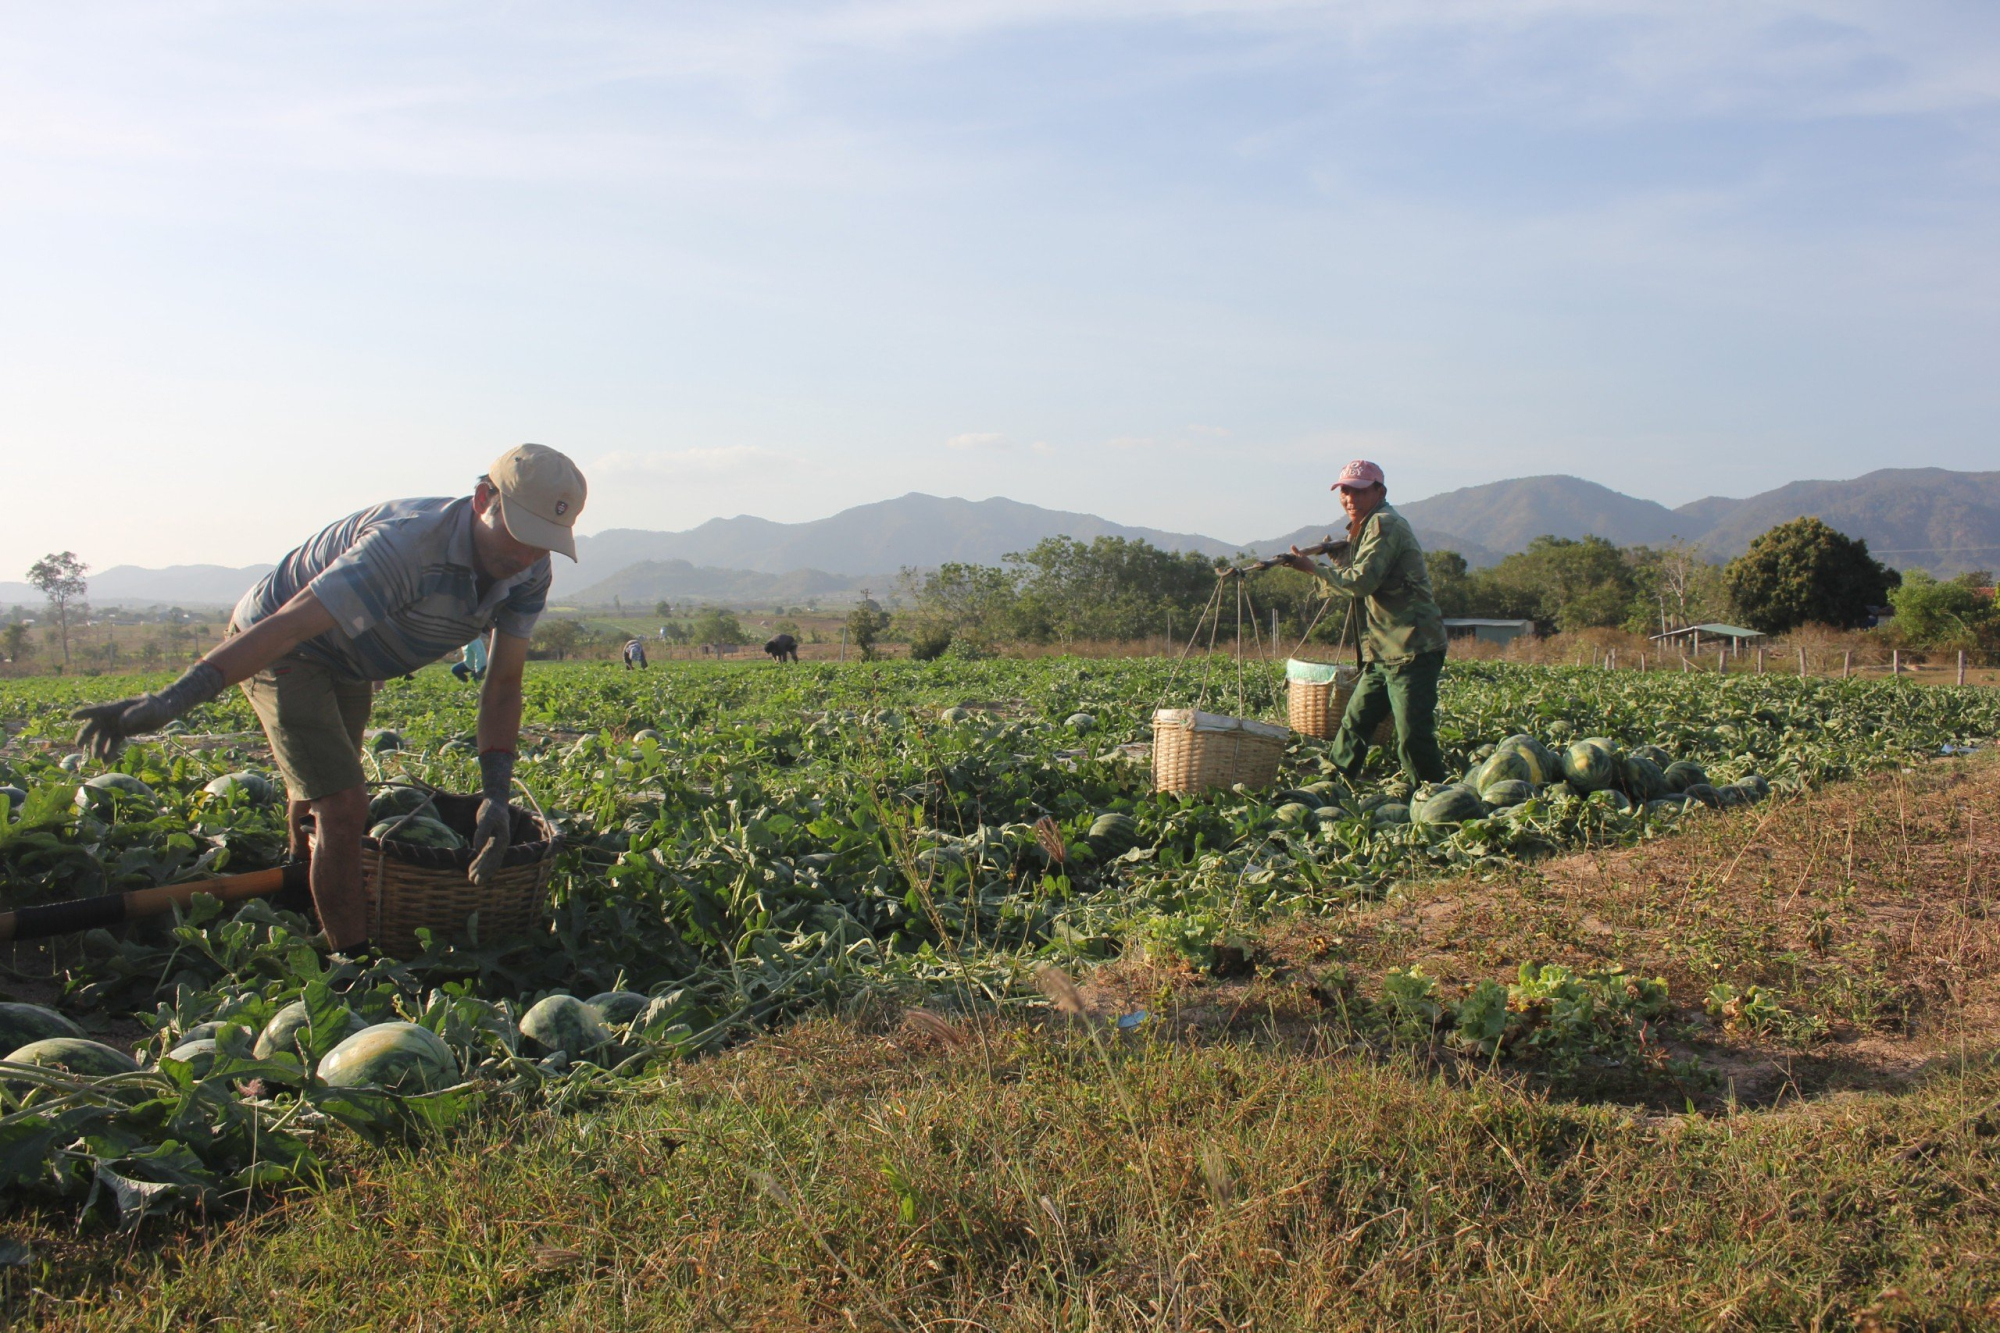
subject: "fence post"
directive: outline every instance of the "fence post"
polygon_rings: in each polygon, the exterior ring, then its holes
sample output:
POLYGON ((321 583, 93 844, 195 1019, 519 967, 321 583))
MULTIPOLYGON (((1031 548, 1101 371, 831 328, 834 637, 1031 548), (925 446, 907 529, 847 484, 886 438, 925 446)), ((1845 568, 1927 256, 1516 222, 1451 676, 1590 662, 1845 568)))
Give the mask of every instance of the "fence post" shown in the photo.
POLYGON ((1756 650, 1756 670, 1759 675, 1764 674, 1765 668, 1765 649, 1761 647, 1756 650))
POLYGON ((839 661, 844 662, 847 642, 847 629, 843 626, 841 633, 839 656, 839 661))
POLYGON ((1843 664, 1842 677, 1844 680, 1849 678, 1851 674, 1851 660, 1852 654, 1851 650, 1843 650, 1843 664))
POLYGON ((1270 629, 1272 648, 1274 653, 1277 645, 1279 626, 1279 610, 1274 606, 1270 613, 1271 629, 1270 629))
POLYGON ((1900 650, 1895 648, 1892 652, 1892 677, 1900 678, 1900 650))
POLYGON ((1965 652, 1961 648, 1957 655, 1957 684, 1961 686, 1965 684, 1966 667, 1965 652))
POLYGON ((1802 646, 1798 648, 1799 671, 1800 677, 1808 675, 1807 654, 1806 649, 1802 646))
POLYGON ((1639 661, 1638 670, 1643 674, 1647 669, 1647 659, 1646 654, 1642 653, 1639 656, 1639 661))
POLYGON ((1616 650, 1613 648, 1608 650, 1607 657, 1607 661, 1608 669, 1616 670, 1616 650))
POLYGON ((1727 669, 1728 649, 1726 647, 1718 649, 1718 674, 1726 674, 1727 669))

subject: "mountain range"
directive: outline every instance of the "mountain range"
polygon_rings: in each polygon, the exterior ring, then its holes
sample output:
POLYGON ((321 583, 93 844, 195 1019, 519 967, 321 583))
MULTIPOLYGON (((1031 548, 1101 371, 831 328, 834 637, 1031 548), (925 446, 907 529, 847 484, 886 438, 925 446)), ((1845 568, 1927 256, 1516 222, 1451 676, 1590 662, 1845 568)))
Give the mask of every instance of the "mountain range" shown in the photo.
MULTIPOLYGON (((740 603, 796 601, 890 588, 897 570, 956 561, 990 564, 1052 535, 1122 537, 1220 558, 1310 543, 1337 529, 1342 519, 1330 498, 1325 522, 1250 544, 1117 523, 1092 514, 1052 510, 999 497, 976 501, 913 493, 797 524, 750 517, 718 518, 679 533, 618 528, 578 538, 579 564, 557 561, 557 602, 576 605, 712 599, 740 603)), ((1708 497, 1673 509, 1568 475, 1511 479, 1397 504, 1427 548, 1457 550, 1475 566, 1489 565, 1543 534, 1569 538, 1598 534, 1622 546, 1687 541, 1716 561, 1738 556, 1756 535, 1777 524, 1808 514, 1866 542, 1885 563, 1947 575, 2000 565, 2000 473, 1911 468, 1881 470, 1847 481, 1799 481, 1748 498, 1708 497)), ((228 605, 271 566, 186 565, 157 570, 120 565, 90 578, 90 598, 96 604, 228 605)), ((39 603, 39 593, 24 583, 0 583, 0 605, 39 603)))

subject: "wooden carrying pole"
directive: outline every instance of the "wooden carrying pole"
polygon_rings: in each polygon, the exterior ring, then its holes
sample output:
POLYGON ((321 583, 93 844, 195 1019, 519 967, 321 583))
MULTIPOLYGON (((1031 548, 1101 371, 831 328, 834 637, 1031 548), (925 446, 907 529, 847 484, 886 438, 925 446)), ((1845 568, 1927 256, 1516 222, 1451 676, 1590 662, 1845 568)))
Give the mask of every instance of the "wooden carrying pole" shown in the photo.
POLYGON ((0 942, 69 934, 187 907, 196 895, 205 895, 229 902, 266 896, 288 888, 307 889, 309 862, 299 861, 266 870, 27 907, 0 913, 0 942))

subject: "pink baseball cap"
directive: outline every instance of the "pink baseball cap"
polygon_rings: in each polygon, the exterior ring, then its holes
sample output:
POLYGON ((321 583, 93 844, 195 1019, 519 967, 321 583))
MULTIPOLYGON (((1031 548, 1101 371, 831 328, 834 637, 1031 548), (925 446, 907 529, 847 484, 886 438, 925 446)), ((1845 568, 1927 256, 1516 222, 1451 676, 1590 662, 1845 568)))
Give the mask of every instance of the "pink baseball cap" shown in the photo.
POLYGON ((1384 474, 1378 465, 1370 461, 1357 459, 1349 462, 1344 466, 1332 489, 1363 489, 1384 483, 1384 474))

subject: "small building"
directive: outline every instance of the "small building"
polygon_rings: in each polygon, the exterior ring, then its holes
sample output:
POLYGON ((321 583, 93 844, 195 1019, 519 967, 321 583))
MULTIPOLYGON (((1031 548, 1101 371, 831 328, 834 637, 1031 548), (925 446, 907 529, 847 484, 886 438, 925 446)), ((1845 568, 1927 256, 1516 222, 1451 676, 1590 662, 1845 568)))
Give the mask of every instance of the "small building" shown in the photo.
POLYGON ((1676 648, 1691 656, 1703 651, 1704 647, 1714 648, 1726 645, 1732 657, 1740 656, 1743 648, 1766 637, 1763 632, 1717 622, 1685 626, 1649 636, 1652 641, 1676 648))
POLYGON ((1534 621, 1529 619, 1446 618, 1442 622, 1448 638, 1470 638, 1476 641, 1503 645, 1520 636, 1534 636, 1534 621))

